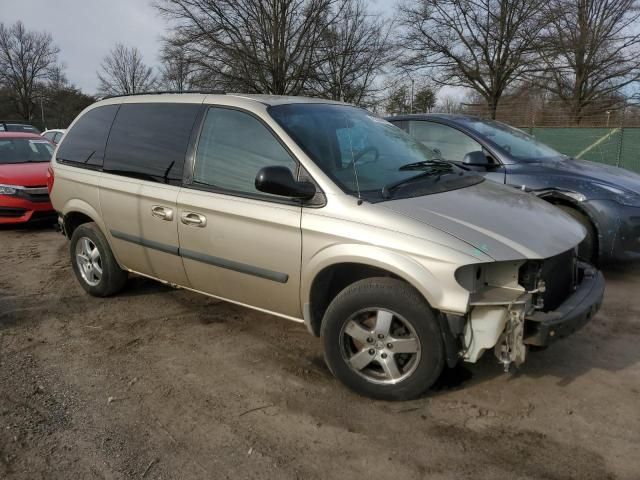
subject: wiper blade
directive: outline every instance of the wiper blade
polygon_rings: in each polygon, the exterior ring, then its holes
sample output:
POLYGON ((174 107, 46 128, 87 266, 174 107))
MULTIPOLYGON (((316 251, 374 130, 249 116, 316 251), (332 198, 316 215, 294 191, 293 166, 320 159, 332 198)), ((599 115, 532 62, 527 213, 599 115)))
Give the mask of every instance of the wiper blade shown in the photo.
POLYGON ((413 170, 420 170, 426 168, 432 169, 445 167, 448 171, 453 169, 453 165, 452 163, 440 160, 425 160, 423 161, 415 162, 403 165, 398 170, 402 171, 413 170))
POLYGON ((423 177, 430 177, 436 175, 438 180, 443 173, 447 173, 437 169, 430 169, 422 172, 416 175, 391 183, 384 186, 381 193, 383 198, 387 199, 391 198, 391 192, 401 186, 410 183, 419 179, 423 177))
MULTIPOLYGON (((429 160, 402 165, 399 169, 401 171, 407 171, 416 170, 422 172, 418 174, 386 185, 382 188, 382 194, 383 198, 387 199, 391 198, 391 192, 399 187, 417 180, 424 177, 429 177, 436 176, 435 181, 438 181, 443 174, 455 173, 456 171, 455 166, 450 162, 435 160, 429 160)), ((463 171, 460 171, 459 175, 463 175, 463 171)))

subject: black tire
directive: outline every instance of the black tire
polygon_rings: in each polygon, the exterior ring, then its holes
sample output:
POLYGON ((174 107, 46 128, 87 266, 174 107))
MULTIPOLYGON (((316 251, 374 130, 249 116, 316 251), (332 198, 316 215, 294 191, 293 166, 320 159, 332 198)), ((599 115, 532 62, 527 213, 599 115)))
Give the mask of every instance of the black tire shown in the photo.
POLYGON ((105 297, 115 294, 125 286, 128 276, 127 272, 119 267, 105 237, 95 223, 91 222, 77 226, 72 235, 70 245, 70 252, 72 267, 77 279, 83 288, 90 294, 97 297, 105 297), (96 261, 91 263, 99 265, 101 272, 99 279, 94 266, 87 267, 93 269, 93 273, 86 270, 82 273, 80 264, 84 260, 79 260, 76 254, 79 243, 85 245, 85 239, 89 240, 88 244, 94 246, 100 254, 96 261))
POLYGON ((565 205, 556 205, 584 226, 587 232, 585 239, 579 244, 578 253, 579 258, 593 264, 597 262, 597 231, 588 217, 583 213, 572 207, 565 205))
MULTIPOLYGON (((436 314, 422 296, 414 288, 402 281, 390 278, 370 278, 353 283, 338 294, 330 304, 324 316, 321 331, 324 344, 325 360, 332 373, 349 388, 362 395, 376 399, 391 400, 405 400, 417 397, 427 390, 437 379, 443 369, 445 358, 441 333, 436 314), (383 311, 392 316, 388 339, 392 341, 408 340, 419 345, 419 353, 397 353, 383 357, 381 352, 393 352, 378 344, 387 340, 376 340, 368 347, 365 342, 373 339, 368 338, 361 344, 345 331, 355 321, 358 325, 367 327, 366 321, 377 322, 378 316, 373 320, 376 310, 383 311), (389 375, 382 366, 381 358, 392 359, 401 375, 395 383, 389 383, 384 379, 376 380, 376 375, 389 375), (351 367, 349 361, 364 353, 375 355, 360 372, 351 367), (404 332, 409 332, 406 339, 400 338, 404 332)), ((357 333, 367 332, 367 328, 357 333)), ((371 332, 378 331, 371 327, 371 332)), ((367 358, 363 355, 365 363, 367 358)))

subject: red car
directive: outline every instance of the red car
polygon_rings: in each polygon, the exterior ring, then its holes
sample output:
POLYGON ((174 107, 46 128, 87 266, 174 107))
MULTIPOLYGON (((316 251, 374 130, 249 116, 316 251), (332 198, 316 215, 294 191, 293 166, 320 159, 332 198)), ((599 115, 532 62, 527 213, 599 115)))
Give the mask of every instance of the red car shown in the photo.
POLYGON ((54 147, 50 141, 36 134, 16 132, 0 132, 0 224, 16 224, 36 220, 55 220, 56 216, 50 201, 47 188, 47 172, 54 147))

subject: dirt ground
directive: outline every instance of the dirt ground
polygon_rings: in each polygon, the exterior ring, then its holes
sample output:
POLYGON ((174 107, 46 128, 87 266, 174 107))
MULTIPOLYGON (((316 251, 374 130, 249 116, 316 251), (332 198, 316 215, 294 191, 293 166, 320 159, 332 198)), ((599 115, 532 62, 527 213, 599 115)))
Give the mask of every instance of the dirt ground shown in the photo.
POLYGON ((479 363, 445 373, 437 388, 419 400, 401 403, 374 402, 351 393, 333 378, 323 364, 320 342, 307 333, 305 326, 134 277, 123 294, 110 299, 95 299, 85 294, 72 275, 65 238, 49 229, 2 229, 0 237, 0 478, 13 479, 241 479, 245 478, 304 479, 351 478, 443 479, 512 478, 639 479, 640 471, 640 266, 607 271, 607 291, 603 309, 585 329, 544 351, 533 353, 517 374, 505 375, 490 354, 479 363))

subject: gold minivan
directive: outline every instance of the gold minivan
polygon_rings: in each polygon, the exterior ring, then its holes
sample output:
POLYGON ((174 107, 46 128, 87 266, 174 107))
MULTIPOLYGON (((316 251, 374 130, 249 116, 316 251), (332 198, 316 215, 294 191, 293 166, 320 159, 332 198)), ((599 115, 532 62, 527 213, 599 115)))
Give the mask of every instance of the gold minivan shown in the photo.
POLYGON ((506 368, 524 362, 528 346, 545 346, 585 325, 600 306, 604 288, 602 273, 577 258, 576 247, 585 235, 583 227, 559 209, 524 192, 485 181, 475 173, 442 160, 398 128, 360 108, 337 102, 307 98, 213 93, 131 95, 105 99, 85 109, 72 124, 52 158, 49 183, 51 199, 70 242, 71 265, 82 287, 93 296, 110 296, 123 288, 130 272, 306 324, 312 334, 323 337, 326 362, 334 375, 355 391, 374 398, 405 399, 421 395, 438 377, 445 365, 476 361, 489 348, 506 368))

